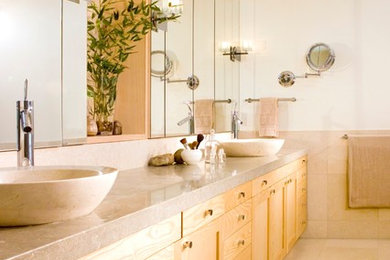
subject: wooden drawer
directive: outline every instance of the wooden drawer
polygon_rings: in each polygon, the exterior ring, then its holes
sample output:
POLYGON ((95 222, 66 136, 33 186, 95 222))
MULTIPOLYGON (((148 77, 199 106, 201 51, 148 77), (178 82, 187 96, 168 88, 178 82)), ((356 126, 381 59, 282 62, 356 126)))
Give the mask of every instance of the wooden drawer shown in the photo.
POLYGON ((262 176, 252 181, 252 192, 253 196, 258 194, 290 175, 295 172, 299 171, 306 176, 306 164, 307 160, 306 157, 303 157, 290 163, 284 166, 262 176))
POLYGON ((306 156, 304 157, 302 157, 284 166, 278 169, 278 171, 282 172, 282 173, 287 175, 284 176, 286 176, 292 173, 297 171, 302 168, 306 168, 307 160, 306 156))
POLYGON ((151 226, 115 243, 108 246, 97 251, 82 258, 82 260, 100 260, 113 259, 111 260, 120 259, 144 259, 151 256, 157 252, 163 249, 177 241, 181 238, 181 216, 178 214, 158 224, 151 226))
POLYGON ((222 194, 201 204, 195 206, 182 212, 182 235, 185 236, 195 231, 216 219, 221 216, 225 213, 225 205, 226 199, 225 201, 226 194, 222 194))
POLYGON ((226 211, 228 211, 243 203, 248 200, 252 197, 252 182, 248 182, 246 183, 241 185, 231 190, 226 193, 226 211))
POLYGON ((251 222, 252 216, 252 200, 249 200, 244 203, 240 205, 228 212, 222 217, 221 222, 221 236, 223 240, 226 238, 230 237, 230 236, 241 228, 248 223, 251 222))
POLYGON ((251 223, 248 223, 238 231, 228 238, 223 242, 223 259, 225 260, 230 259, 234 259, 248 247, 250 247, 251 243, 251 223))
POLYGON ((247 248, 243 250, 240 254, 233 258, 235 260, 248 260, 252 259, 252 250, 251 246, 248 246, 247 248))
POLYGON ((282 178, 284 178, 279 175, 281 174, 276 171, 275 171, 268 173, 263 176, 259 177, 252 181, 252 190, 253 196, 254 196, 266 190, 273 185, 282 179, 282 178))

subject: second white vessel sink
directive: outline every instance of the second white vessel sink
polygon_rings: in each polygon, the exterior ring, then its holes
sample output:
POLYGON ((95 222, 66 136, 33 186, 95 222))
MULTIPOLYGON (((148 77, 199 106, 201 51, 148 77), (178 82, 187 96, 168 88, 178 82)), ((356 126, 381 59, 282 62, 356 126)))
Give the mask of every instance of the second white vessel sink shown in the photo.
POLYGON ((274 139, 259 138, 255 139, 235 139, 221 142, 227 156, 234 157, 256 157, 274 155, 279 152, 282 147, 284 143, 284 139, 274 139))
POLYGON ((16 168, 10 168, 0 169, 0 226, 15 226, 39 224, 61 221, 85 215, 93 211, 102 201, 111 189, 119 171, 113 168, 103 167, 71 167, 67 166, 55 167, 48 166, 46 167, 16 168))

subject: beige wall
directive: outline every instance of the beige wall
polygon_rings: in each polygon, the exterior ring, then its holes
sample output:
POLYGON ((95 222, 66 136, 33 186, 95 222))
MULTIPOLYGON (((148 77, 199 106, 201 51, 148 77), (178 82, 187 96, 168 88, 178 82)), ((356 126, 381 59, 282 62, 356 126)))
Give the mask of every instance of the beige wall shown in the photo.
MULTIPOLYGON (((286 139, 285 148, 293 148, 302 147, 308 149, 308 225, 303 237, 310 238, 390 238, 390 209, 349 209, 347 201, 347 140, 340 138, 346 133, 352 133, 352 131, 309 131, 299 132, 285 132, 281 133, 281 137, 286 139)), ((379 131, 366 131, 363 133, 374 133, 379 131)), ((390 133, 390 131, 381 131, 381 133, 390 133)))

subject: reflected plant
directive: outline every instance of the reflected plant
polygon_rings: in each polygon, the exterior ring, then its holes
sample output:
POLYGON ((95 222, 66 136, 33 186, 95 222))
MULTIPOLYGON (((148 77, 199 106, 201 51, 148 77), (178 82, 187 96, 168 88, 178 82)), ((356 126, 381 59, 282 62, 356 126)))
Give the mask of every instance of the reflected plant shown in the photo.
MULTIPOLYGON (((113 114, 117 92, 117 86, 119 75, 127 68, 125 62, 133 52, 137 42, 143 39, 150 31, 156 27, 151 18, 152 14, 163 14, 155 1, 149 5, 144 0, 137 4, 132 0, 128 1, 118 0, 97 0, 89 2, 88 9, 87 67, 88 77, 87 95, 93 99, 94 106, 89 112, 96 121, 100 132, 107 130, 108 132, 113 129, 104 129, 111 125, 110 118, 113 114)), ((175 20, 180 16, 172 14, 168 17, 158 18, 158 24, 170 20, 175 20)))

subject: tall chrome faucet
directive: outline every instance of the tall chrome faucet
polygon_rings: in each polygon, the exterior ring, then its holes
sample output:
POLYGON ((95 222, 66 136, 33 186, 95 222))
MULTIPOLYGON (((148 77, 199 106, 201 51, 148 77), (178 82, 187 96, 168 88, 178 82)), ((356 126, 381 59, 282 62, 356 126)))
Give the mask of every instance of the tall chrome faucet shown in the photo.
POLYGON ((24 167, 25 166, 34 166, 34 126, 33 101, 28 101, 28 81, 26 78, 24 89, 24 101, 16 101, 17 115, 17 160, 18 166, 24 167))
POLYGON ((232 131, 233 137, 234 139, 238 139, 239 127, 239 125, 243 124, 242 120, 238 117, 238 112, 239 114, 237 107, 237 103, 235 103, 234 106, 234 108, 232 112, 232 131))
POLYGON ((183 104, 186 104, 189 110, 188 115, 187 117, 181 120, 176 124, 179 126, 180 126, 188 122, 189 128, 189 134, 192 135, 195 133, 194 118, 194 114, 191 107, 189 103, 188 104, 187 102, 183 104))

